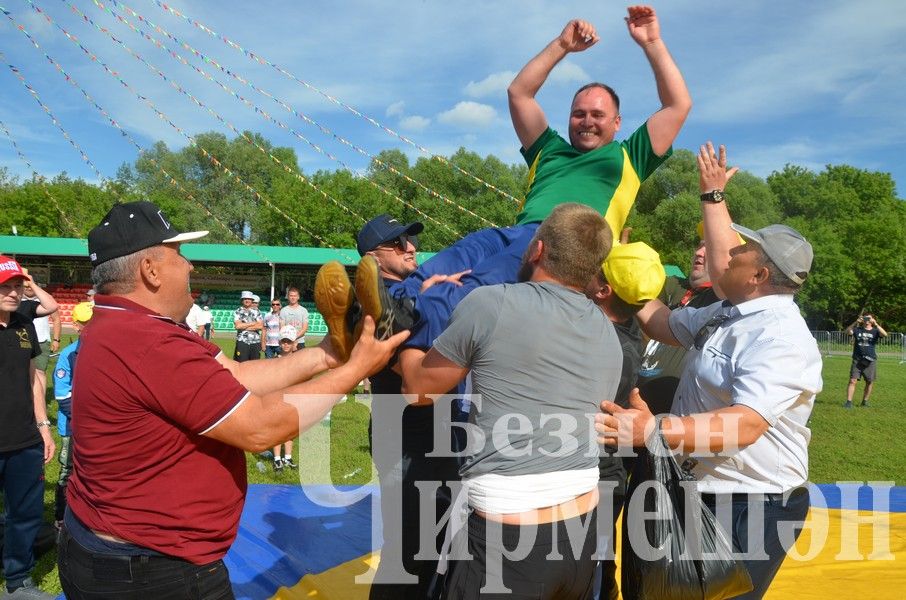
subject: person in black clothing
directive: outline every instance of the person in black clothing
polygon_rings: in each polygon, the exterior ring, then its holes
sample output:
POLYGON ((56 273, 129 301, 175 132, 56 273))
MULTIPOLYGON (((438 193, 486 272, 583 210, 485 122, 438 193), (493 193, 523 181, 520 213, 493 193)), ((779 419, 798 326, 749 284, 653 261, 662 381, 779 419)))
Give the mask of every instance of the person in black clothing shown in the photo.
POLYGON ((41 524, 43 505, 44 479, 43 466, 54 456, 55 444, 50 434, 43 389, 39 391, 33 386, 35 375, 35 359, 41 352, 33 322, 16 311, 24 294, 24 283, 30 279, 15 260, 0 255, 0 382, 0 482, 6 514, 3 549, 3 567, 7 590, 12 598, 53 598, 36 588, 30 574, 35 564, 33 546, 41 524))
MULTIPOLYGON (((636 385, 641 361, 642 341, 640 327, 634 317, 646 302, 658 297, 664 285, 666 275, 657 252, 642 242, 626 243, 625 239, 621 245, 614 246, 595 277, 586 288, 585 293, 604 313, 613 324, 622 349, 623 363, 620 382, 614 401, 621 406, 628 407, 629 394, 636 385)), ((632 467, 631 459, 612 456, 615 449, 611 448, 599 460, 600 481, 616 482, 612 496, 613 520, 614 526, 624 504, 627 473, 632 467)), ((619 594, 616 579, 616 562, 612 560, 601 560, 602 573, 599 598, 603 600, 615 600, 619 594)), ((606 497, 602 490, 602 503, 606 497)))
MULTIPOLYGON (((458 460, 452 457, 432 458, 425 456, 434 450, 434 405, 418 406, 408 405, 401 395, 402 380, 397 367, 398 353, 384 369, 370 377, 371 391, 374 397, 369 433, 370 448, 379 477, 384 541, 380 565, 369 598, 409 599, 434 597, 440 590, 436 560, 415 560, 419 548, 420 499, 417 481, 458 481, 458 460), (412 583, 396 583, 403 575, 402 570, 418 578, 412 583)), ((418 234, 423 231, 423 224, 418 222, 403 224, 385 213, 366 223, 357 235, 357 245, 360 255, 374 259, 360 262, 356 278, 357 293, 361 294, 363 283, 378 277, 378 284, 388 289, 395 283, 401 281, 417 269, 418 234)), ((450 490, 441 486, 435 496, 436 514, 430 517, 436 521, 450 506, 450 490)), ((457 276, 436 276, 425 283, 424 289, 438 282, 457 283, 457 276)), ((437 536, 437 542, 443 541, 443 529, 437 536)))
POLYGON ((868 407, 870 397, 876 377, 876 345, 879 338, 889 335, 869 313, 861 316, 846 329, 846 333, 853 336, 854 340, 850 378, 847 391, 847 399, 843 407, 848 409, 852 408, 852 400, 858 380, 864 377, 865 385, 861 406, 868 407))

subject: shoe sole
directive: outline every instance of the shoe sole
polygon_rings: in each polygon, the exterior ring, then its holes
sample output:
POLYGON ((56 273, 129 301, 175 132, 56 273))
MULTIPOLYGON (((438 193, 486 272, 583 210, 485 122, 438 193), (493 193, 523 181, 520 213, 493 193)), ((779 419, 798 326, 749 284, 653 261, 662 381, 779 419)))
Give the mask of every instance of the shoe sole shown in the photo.
POLYGON ((347 361, 354 344, 354 339, 346 324, 346 316, 354 300, 352 286, 344 266, 337 261, 332 261, 323 265, 317 273, 315 285, 315 303, 324 320, 328 330, 328 336, 335 352, 343 362, 347 361))
POLYGON ((357 323, 354 333, 356 340, 361 333, 365 315, 370 315, 375 323, 375 337, 379 339, 385 339, 392 335, 394 316, 389 301, 389 295, 383 283, 377 262, 370 256, 365 256, 360 261, 357 268, 355 278, 355 296, 361 306, 363 318, 357 323))

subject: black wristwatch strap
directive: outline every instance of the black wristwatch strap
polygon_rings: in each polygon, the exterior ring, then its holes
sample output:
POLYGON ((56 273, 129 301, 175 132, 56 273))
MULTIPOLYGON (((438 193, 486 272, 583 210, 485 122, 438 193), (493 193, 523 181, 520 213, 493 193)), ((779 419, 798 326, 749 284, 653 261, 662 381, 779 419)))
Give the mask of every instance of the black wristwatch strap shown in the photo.
POLYGON ((709 192, 700 195, 700 199, 702 202, 719 203, 725 201, 725 194, 723 190, 713 190, 709 192))

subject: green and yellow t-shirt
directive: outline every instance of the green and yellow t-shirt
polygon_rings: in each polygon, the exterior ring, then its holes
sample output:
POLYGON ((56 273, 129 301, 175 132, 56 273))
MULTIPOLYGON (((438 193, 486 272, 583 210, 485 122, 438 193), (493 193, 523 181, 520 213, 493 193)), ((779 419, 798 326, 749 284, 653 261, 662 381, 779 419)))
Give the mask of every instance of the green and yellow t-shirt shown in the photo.
POLYGON ((652 149, 646 122, 622 142, 613 142, 588 152, 578 151, 550 127, 527 149, 520 150, 529 166, 529 188, 516 222, 523 224, 543 221, 557 205, 572 202, 588 205, 599 211, 611 227, 614 237, 618 237, 636 197, 640 184, 672 154, 672 147, 662 156, 657 156, 652 149))

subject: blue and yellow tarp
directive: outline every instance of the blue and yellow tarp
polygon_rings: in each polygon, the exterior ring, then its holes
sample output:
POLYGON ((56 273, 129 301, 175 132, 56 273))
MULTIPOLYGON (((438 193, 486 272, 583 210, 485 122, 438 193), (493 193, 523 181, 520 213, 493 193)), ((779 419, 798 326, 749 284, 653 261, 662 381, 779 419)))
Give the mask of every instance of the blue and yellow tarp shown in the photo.
MULTIPOLYGON (((377 487, 363 487, 364 499, 344 507, 330 500, 330 486, 251 485, 236 541, 226 558, 237 599, 260 600, 269 598, 283 600, 364 600, 368 597, 370 577, 379 560, 381 539, 380 522, 372 522, 373 503, 377 507, 377 487)), ((823 484, 812 487, 812 506, 802 535, 786 560, 766 597, 772 600, 791 599, 802 600, 855 597, 876 600, 898 600, 906 596, 906 488, 874 483, 871 487, 856 483, 835 485, 823 484)))

